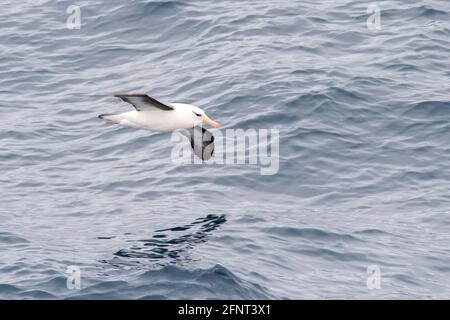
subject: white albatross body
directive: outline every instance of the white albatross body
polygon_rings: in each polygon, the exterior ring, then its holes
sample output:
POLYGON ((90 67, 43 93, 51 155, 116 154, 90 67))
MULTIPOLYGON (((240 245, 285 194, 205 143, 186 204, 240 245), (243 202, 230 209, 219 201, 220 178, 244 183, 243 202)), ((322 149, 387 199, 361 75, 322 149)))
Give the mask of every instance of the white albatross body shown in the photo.
POLYGON ((214 137, 210 132, 202 127, 203 124, 207 124, 216 128, 220 128, 220 124, 210 119, 203 110, 193 105, 181 103, 163 103, 145 94, 113 94, 113 96, 121 98, 125 102, 132 104, 135 110, 117 114, 105 114, 99 115, 99 118, 104 120, 108 123, 113 123, 128 127, 164 132, 179 130, 183 134, 189 139, 195 154, 203 160, 207 160, 213 155, 214 149, 214 137))
POLYGON ((201 109, 192 105, 180 103, 171 103, 170 106, 172 106, 175 110, 167 111, 156 108, 143 110, 139 111, 135 110, 113 115, 106 115, 103 117, 106 121, 116 123, 123 126, 162 132, 173 131, 181 129, 189 129, 197 125, 201 126, 203 121, 202 117, 196 116, 193 112, 204 115, 201 109))

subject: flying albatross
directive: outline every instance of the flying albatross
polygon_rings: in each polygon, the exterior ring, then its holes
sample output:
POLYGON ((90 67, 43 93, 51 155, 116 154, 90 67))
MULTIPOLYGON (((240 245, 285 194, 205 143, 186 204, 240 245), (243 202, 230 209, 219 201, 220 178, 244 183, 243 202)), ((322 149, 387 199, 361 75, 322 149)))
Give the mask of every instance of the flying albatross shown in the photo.
POLYGON ((215 128, 219 128, 220 124, 210 119, 202 109, 193 105, 181 103, 163 103, 145 94, 109 94, 107 95, 117 97, 134 106, 134 110, 118 114, 102 114, 98 117, 104 120, 108 123, 113 123, 129 127, 165 132, 178 130, 189 139, 194 152, 197 156, 203 160, 208 160, 214 154, 214 137, 211 132, 203 128, 203 124, 207 124, 215 128))

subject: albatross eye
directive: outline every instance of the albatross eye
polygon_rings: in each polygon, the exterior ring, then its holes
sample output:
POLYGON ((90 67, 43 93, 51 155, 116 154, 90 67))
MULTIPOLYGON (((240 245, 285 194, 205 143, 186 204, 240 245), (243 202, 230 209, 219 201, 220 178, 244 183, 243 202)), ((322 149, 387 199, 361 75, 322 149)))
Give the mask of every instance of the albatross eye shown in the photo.
POLYGON ((192 111, 195 115, 199 117, 203 115, 197 113, 194 111, 192 111))

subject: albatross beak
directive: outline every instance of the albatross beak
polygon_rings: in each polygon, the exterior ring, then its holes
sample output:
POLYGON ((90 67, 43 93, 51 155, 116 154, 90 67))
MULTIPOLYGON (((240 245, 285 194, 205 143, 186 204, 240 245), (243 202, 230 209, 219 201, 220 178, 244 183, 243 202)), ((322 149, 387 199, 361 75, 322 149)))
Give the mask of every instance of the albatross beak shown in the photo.
POLYGON ((205 123, 215 128, 220 128, 220 124, 218 122, 214 121, 207 116, 208 115, 204 115, 203 118, 203 123, 205 123))

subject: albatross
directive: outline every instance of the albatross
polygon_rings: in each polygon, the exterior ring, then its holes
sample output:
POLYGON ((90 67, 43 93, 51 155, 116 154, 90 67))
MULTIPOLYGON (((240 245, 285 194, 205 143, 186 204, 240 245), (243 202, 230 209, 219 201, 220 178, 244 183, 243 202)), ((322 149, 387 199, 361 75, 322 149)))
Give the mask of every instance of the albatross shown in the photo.
POLYGON ((115 93, 106 95, 117 97, 130 104, 134 107, 134 110, 127 112, 115 114, 102 114, 97 117, 104 120, 108 123, 118 124, 123 126, 162 132, 178 131, 188 138, 194 153, 203 160, 208 160, 214 154, 214 137, 211 132, 202 127, 206 124, 216 128, 220 127, 219 123, 210 119, 202 109, 193 105, 182 103, 164 103, 144 94, 115 93))

